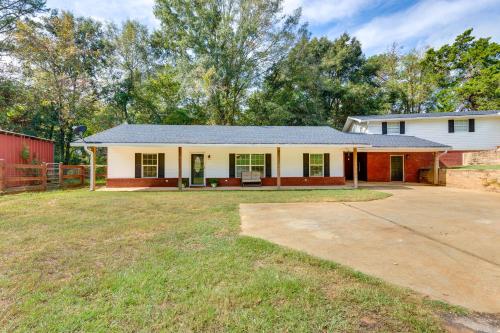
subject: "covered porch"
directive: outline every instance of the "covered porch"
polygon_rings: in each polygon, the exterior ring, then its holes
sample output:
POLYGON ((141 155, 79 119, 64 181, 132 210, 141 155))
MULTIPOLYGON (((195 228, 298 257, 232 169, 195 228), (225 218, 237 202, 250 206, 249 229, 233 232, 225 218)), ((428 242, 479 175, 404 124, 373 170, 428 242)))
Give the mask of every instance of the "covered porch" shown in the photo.
MULTIPOLYGON (((160 190, 193 190, 208 189, 215 181, 217 190, 263 189, 267 190, 288 189, 327 189, 358 188, 359 181, 378 182, 396 181, 418 183, 418 169, 424 165, 437 172, 439 153, 430 151, 372 151, 365 147, 349 146, 263 146, 257 147, 239 146, 217 147, 212 146, 144 147, 137 147, 108 147, 108 176, 106 188, 145 190, 149 188, 160 190), (246 171, 257 171, 261 173, 260 186, 252 187, 242 187, 241 174, 246 171), (401 167, 399 171, 394 172, 394 164, 401 167), (399 173, 401 178, 393 178, 399 173)), ((91 151, 96 151, 96 147, 91 147, 91 151)))
POLYGON ((218 189, 260 189, 271 190, 280 189, 347 188, 358 187, 357 180, 347 185, 345 181, 343 156, 347 150, 356 154, 358 147, 342 145, 282 145, 278 146, 266 145, 253 146, 243 145, 220 146, 214 145, 190 145, 173 147, 164 145, 156 147, 144 146, 115 146, 107 147, 108 167, 107 189, 115 188, 144 190, 148 188, 171 190, 197 190, 209 187, 215 181, 218 189), (244 171, 260 172, 261 187, 242 187, 241 176, 244 171))

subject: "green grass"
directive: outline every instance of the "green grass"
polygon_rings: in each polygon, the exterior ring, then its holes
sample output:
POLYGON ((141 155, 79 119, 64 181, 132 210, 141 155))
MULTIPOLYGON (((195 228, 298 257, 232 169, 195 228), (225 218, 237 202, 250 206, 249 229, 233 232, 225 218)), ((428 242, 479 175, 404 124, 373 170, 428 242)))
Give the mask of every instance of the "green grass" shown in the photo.
POLYGON ((281 332, 364 331, 440 331, 437 311, 450 311, 446 306, 431 302, 409 291, 394 287, 350 269, 257 239, 239 236, 238 203, 252 202, 346 201, 379 199, 386 197, 385 193, 363 190, 192 192, 89 192, 84 189, 41 193, 27 193, 0 197, 0 327, 5 331, 51 332, 56 331, 125 331, 218 332, 222 331, 281 332))
POLYGON ((473 170, 500 170, 500 165, 469 165, 465 166, 453 167, 453 169, 473 170))

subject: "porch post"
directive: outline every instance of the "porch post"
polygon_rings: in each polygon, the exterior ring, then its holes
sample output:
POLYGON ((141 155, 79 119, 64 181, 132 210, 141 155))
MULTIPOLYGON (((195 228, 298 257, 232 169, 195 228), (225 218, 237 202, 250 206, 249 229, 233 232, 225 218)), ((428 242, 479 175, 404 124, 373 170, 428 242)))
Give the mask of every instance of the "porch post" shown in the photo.
POLYGON ((438 185, 439 183, 439 152, 435 152, 434 155, 434 164, 433 173, 434 171, 433 183, 434 185, 438 185))
POLYGON ((281 183, 281 177, 280 166, 281 168, 280 161, 281 157, 280 156, 280 147, 277 147, 277 188, 280 189, 281 183))
POLYGON ((178 147, 178 188, 180 192, 182 189, 182 147, 178 147))
POLYGON ((96 147, 92 147, 89 149, 91 149, 93 156, 92 162, 90 167, 91 169, 90 177, 92 177, 91 182, 90 180, 91 186, 90 190, 95 192, 96 176, 96 161, 97 157, 96 152, 97 151, 96 147))
POLYGON ((358 171, 357 152, 357 147, 353 147, 353 186, 355 189, 358 188, 358 171))

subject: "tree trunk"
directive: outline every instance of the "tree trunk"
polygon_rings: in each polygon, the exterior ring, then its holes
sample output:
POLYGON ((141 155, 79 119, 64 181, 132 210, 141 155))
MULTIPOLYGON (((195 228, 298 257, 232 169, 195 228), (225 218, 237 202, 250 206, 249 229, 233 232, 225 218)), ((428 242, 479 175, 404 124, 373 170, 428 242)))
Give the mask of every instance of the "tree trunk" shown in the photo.
POLYGON ((65 133, 63 128, 60 128, 59 131, 59 161, 64 161, 64 157, 65 147, 64 148, 65 140, 65 133))

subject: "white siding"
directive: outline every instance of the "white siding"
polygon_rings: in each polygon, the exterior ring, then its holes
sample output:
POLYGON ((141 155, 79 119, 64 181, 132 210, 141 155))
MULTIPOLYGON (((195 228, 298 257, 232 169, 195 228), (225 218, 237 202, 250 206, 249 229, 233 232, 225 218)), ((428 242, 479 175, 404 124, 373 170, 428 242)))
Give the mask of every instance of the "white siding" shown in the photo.
MULTIPOLYGON (((475 118, 475 132, 462 132, 448 133, 448 119, 425 119, 405 120, 405 135, 410 135, 451 146, 455 150, 490 150, 500 146, 500 117, 472 117, 467 119, 475 118)), ((382 121, 371 121, 367 123, 366 134, 382 134, 382 121)), ((350 127, 350 132, 357 132, 362 126, 355 127, 354 125, 350 127)))
MULTIPOLYGON (((276 155, 276 148, 264 147, 260 148, 256 147, 223 147, 202 146, 198 147, 184 147, 182 163, 183 165, 183 177, 190 177, 190 161, 192 153, 203 153, 205 156, 205 178, 225 178, 229 177, 229 154, 250 153, 272 153, 272 176, 275 177, 277 164, 276 155)), ((135 153, 165 153, 165 178, 175 178, 178 174, 178 156, 176 147, 108 147, 108 178, 135 178, 135 153)), ((303 173, 303 153, 330 153, 330 176, 335 177, 343 177, 343 153, 342 149, 329 148, 309 148, 281 147, 281 177, 302 177, 303 173)))
POLYGON ((365 123, 363 123, 353 122, 349 129, 349 132, 356 133, 366 133, 367 131, 367 127, 365 123))

